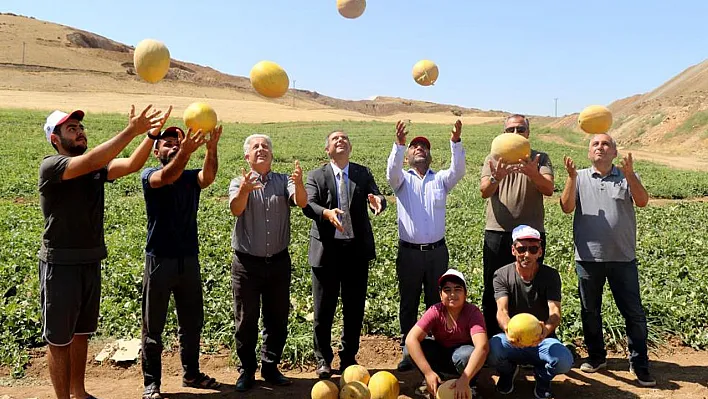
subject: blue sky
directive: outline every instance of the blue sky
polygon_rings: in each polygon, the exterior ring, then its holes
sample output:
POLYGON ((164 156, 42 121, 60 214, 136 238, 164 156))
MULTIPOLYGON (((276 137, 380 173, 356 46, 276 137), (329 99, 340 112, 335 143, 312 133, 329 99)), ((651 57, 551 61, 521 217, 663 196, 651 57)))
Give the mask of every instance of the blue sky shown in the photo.
POLYGON ((283 66, 297 87, 344 99, 363 99, 376 95, 394 96, 480 108, 543 115, 554 115, 554 98, 558 97, 558 115, 575 112, 590 104, 607 104, 620 98, 652 90, 681 71, 708 58, 707 0, 590 1, 369 0, 364 15, 352 21, 338 15, 335 0, 238 0, 177 2, 157 0, 90 1, 2 0, 0 11, 17 13, 90 31, 133 46, 146 37, 165 41, 174 58, 209 66, 230 74, 248 76, 251 66, 266 58, 283 66), (441 75, 434 87, 420 87, 412 80, 411 69, 416 61, 427 58, 438 63, 441 75))

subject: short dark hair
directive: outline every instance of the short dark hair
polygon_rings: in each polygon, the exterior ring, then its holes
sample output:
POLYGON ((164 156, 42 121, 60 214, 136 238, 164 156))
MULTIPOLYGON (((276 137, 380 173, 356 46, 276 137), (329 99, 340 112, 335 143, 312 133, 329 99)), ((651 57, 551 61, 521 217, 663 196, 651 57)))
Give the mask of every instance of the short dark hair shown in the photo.
POLYGON ((525 115, 521 114, 514 114, 509 116, 508 116, 505 121, 505 126, 511 118, 512 119, 523 119, 527 127, 530 127, 530 123, 528 118, 525 115))
POLYGON ((333 130, 328 133, 327 134, 325 140, 325 148, 327 148, 329 143, 329 138, 332 134, 340 132, 343 133, 348 136, 348 134, 342 129, 336 129, 334 130, 333 130))
MULTIPOLYGON (((55 126, 53 132, 51 133, 58 135, 56 136, 61 136, 61 128, 62 124, 60 124, 55 126)), ((58 148, 54 143, 50 141, 50 143, 54 149, 58 152, 58 148)))

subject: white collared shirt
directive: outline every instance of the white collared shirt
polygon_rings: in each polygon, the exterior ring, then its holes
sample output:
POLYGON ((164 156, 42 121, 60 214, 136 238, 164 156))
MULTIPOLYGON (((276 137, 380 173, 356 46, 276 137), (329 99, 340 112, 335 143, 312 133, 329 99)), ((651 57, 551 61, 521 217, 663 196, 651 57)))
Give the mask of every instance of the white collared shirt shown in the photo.
POLYGON ((425 244, 437 242, 445 236, 446 199, 449 192, 465 174, 465 153, 461 141, 456 143, 451 141, 451 168, 435 172, 430 168, 422 179, 412 168, 404 172, 402 168, 407 146, 394 143, 387 165, 387 179, 397 198, 398 229, 400 239, 415 244, 425 244))
MULTIPOLYGON (((349 162, 342 170, 332 161, 329 162, 333 170, 335 179, 335 188, 337 191, 337 197, 338 201, 337 208, 341 209, 341 199, 339 198, 338 191, 339 186, 340 172, 343 172, 344 181, 347 194, 349 191, 349 162)), ((338 230, 335 230, 335 239, 347 239, 348 237, 343 234, 338 230)), ((341 215, 338 216, 341 223, 341 215)), ((350 214, 351 212, 351 203, 350 205, 350 214)))

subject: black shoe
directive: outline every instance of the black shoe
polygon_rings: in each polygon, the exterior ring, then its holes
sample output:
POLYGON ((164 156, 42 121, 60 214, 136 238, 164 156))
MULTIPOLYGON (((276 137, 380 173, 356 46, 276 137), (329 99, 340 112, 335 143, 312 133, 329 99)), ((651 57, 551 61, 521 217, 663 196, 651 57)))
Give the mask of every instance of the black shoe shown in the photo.
POLYGON ((501 374, 496 384, 496 388, 498 392, 504 395, 512 393, 514 389, 514 381, 519 372, 519 366, 517 365, 514 369, 513 373, 507 374, 501 374))
POLYGON ((656 386, 656 381, 649 372, 648 368, 644 367, 640 367, 636 368, 630 366, 630 372, 636 377, 637 381, 641 386, 646 387, 651 387, 656 386))
POLYGON ((403 372, 413 370, 415 366, 410 357, 404 355, 402 359, 398 364, 397 367, 397 371, 403 372))
POLYGON ((592 373, 596 372, 601 369, 605 369, 607 367, 607 363, 606 359, 599 359, 601 360, 593 359, 589 359, 580 365, 580 370, 587 373, 592 373))
POLYGON ((319 379, 323 380, 331 378, 332 373, 332 369, 329 363, 321 363, 319 367, 316 369, 316 373, 319 379))
POLYGON ((261 375, 265 381, 271 384, 278 386, 284 386, 291 385, 292 381, 286 377, 280 372, 276 366, 267 366, 261 368, 261 375))
POLYGON ((551 393, 550 387, 550 383, 544 383, 537 381, 536 381, 534 389, 534 395, 536 399, 546 399, 553 398, 552 391, 551 393))
POLYGON ((235 385, 235 390, 239 392, 244 392, 250 390, 253 386, 255 382, 255 373, 250 371, 243 371, 238 378, 235 385))

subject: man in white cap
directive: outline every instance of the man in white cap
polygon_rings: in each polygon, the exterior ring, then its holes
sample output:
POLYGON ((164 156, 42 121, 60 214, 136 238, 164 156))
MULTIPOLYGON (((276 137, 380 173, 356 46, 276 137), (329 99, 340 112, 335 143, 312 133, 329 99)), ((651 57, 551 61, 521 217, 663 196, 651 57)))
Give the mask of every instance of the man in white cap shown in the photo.
POLYGON ((503 394, 508 394, 513 391, 519 363, 533 365, 535 381, 534 396, 539 399, 551 398, 551 381, 556 375, 568 373, 573 363, 572 353, 557 339, 555 332, 561 320, 561 282, 559 273, 554 269, 537 261, 543 254, 542 239, 539 231, 527 225, 520 225, 513 229, 511 251, 516 261, 497 270, 494 275, 494 296, 497 302, 497 322, 503 333, 497 334, 490 339, 489 365, 496 368, 499 376, 496 386, 498 391, 503 394), (527 347, 522 347, 506 334, 510 319, 520 313, 532 314, 540 321, 541 331, 534 344, 527 347))
POLYGON ((405 340, 406 346, 412 360, 424 376, 427 390, 435 397, 441 379, 440 374, 459 375, 453 387, 456 392, 454 398, 471 399, 469 395, 471 386, 473 398, 476 394, 475 385, 478 373, 486 360, 489 348, 483 314, 477 306, 468 302, 466 281, 462 273, 450 268, 439 278, 438 285, 440 302, 430 307, 416 324, 412 327, 405 340), (435 339, 426 339, 430 334, 435 339))
POLYGON ((56 111, 49 115, 44 126, 45 136, 58 153, 44 158, 39 169, 39 181, 40 205, 44 215, 45 223, 39 255, 40 285, 44 340, 49 344, 48 362, 51 381, 58 399, 85 399, 94 397, 86 392, 84 382, 88 337, 97 330, 101 286, 100 264, 107 255, 103 231, 104 203, 104 183, 138 171, 146 162, 156 136, 169 116, 171 108, 164 115, 148 106, 138 115, 131 106, 128 125, 112 138, 87 152, 87 139, 82 122, 85 113, 79 110, 68 113, 56 111), (147 136, 129 158, 114 159, 132 140, 148 132, 147 136))
POLYGON ((625 321, 628 345, 630 369, 640 386, 651 387, 656 385, 656 379, 650 374, 647 344, 648 333, 646 316, 642 305, 636 255, 636 225, 635 205, 642 208, 648 204, 649 195, 635 172, 631 152, 615 167, 614 162, 618 155, 616 142, 608 134, 598 134, 591 138, 587 155, 593 166, 577 171, 572 158, 564 157, 564 163, 568 174, 560 203, 564 213, 574 212, 573 228, 576 268, 581 306, 581 314, 585 343, 588 349, 589 358, 580 367, 582 372, 592 373, 606 367, 606 353, 602 325, 602 301, 604 284, 608 282, 616 304, 625 321))
POLYGON ((425 137, 419 136, 412 139, 406 148, 406 127, 405 122, 399 121, 396 126, 396 139, 387 162, 387 179, 397 198, 397 207, 399 239, 396 268, 400 298, 399 315, 403 356, 398 366, 399 372, 412 369, 413 365, 404 345, 406 336, 417 320, 421 294, 423 292, 426 309, 439 301, 438 279, 448 269, 449 255, 445 240, 446 220, 446 202, 448 194, 465 175, 465 154, 461 139, 462 123, 459 119, 453 127, 450 137, 451 160, 449 169, 434 171, 430 168, 432 160, 430 141, 425 137), (403 171, 404 156, 408 159, 409 170, 403 171))

